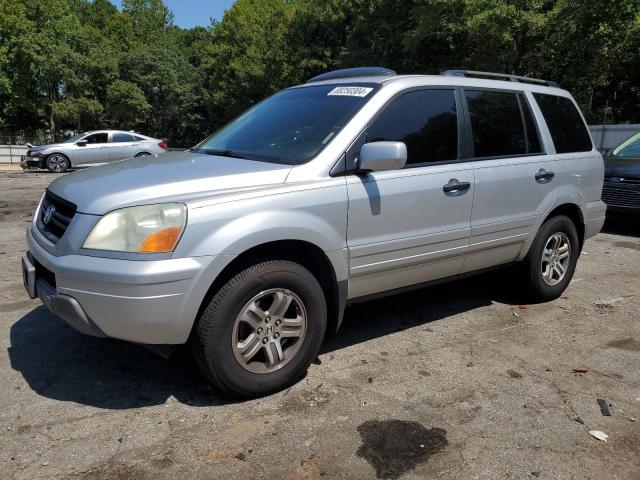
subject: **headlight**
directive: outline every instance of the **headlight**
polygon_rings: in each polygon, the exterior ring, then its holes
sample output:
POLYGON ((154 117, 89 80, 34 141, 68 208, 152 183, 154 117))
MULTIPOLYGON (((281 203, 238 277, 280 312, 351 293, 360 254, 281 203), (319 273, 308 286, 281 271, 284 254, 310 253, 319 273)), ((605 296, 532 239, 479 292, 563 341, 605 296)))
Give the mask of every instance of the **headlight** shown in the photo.
POLYGON ((173 251, 183 232, 186 223, 187 211, 185 204, 175 203, 160 204, 140 206, 125 208, 113 211, 104 216, 94 227, 85 242, 83 248, 124 252, 155 253, 161 253, 173 251))

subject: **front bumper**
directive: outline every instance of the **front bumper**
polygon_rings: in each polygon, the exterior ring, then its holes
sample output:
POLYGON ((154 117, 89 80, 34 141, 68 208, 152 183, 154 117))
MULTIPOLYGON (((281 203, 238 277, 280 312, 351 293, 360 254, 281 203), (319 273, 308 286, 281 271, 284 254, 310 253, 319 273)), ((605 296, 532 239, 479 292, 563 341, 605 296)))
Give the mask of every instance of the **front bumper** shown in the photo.
POLYGON ((605 180, 603 189, 602 198, 607 205, 607 216, 635 216, 640 215, 640 181, 636 180, 632 180, 619 182, 610 182, 605 180))
POLYGON ((44 163, 43 158, 39 157, 22 156, 21 159, 20 165, 23 170, 34 168, 44 168, 44 163))
POLYGON ((50 311, 59 316, 81 333, 103 337, 109 337, 146 344, 180 344, 186 342, 202 302, 212 282, 233 257, 227 256, 209 256, 151 261, 143 260, 139 261, 105 258, 82 255, 54 256, 43 248, 29 230, 27 234, 28 251, 27 258, 34 267, 34 285, 32 289, 50 311))

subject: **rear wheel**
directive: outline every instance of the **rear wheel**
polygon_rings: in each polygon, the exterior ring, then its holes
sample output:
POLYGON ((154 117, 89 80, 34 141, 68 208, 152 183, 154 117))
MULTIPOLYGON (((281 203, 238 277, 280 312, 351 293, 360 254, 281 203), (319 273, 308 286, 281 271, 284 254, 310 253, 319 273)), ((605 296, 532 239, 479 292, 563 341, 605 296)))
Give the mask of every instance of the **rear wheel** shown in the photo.
POLYGON ((571 219, 565 216, 556 216, 548 220, 543 224, 534 240, 526 259, 523 263, 525 287, 533 300, 546 301, 558 298, 564 291, 571 280, 575 270, 580 251, 579 239, 575 225, 571 219))
POLYGON ((70 163, 68 159, 65 155, 57 153, 48 156, 46 160, 46 166, 49 171, 55 173, 63 173, 70 168, 70 163))
POLYGON ((301 265, 288 261, 268 261, 248 268, 232 278, 217 292, 203 312, 196 327, 192 345, 195 357, 203 373, 221 390, 228 395, 241 398, 261 396, 284 388, 302 377, 319 351, 326 328, 326 306, 323 290, 314 276, 301 265))
POLYGON ((152 155, 148 152, 140 152, 134 156, 137 157, 135 158, 142 157, 152 155))

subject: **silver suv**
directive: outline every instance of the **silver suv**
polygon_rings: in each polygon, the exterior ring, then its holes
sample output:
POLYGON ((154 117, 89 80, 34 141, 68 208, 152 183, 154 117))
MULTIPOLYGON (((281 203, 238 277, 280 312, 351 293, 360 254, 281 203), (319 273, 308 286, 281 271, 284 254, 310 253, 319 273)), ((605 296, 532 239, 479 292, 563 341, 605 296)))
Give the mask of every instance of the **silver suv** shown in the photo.
POLYGON ((47 168, 50 172, 63 173, 70 168, 94 166, 130 158, 163 153, 167 150, 167 144, 162 140, 149 137, 138 133, 115 130, 99 130, 78 134, 60 143, 37 146, 29 146, 26 156, 22 160, 21 165, 23 169, 36 168, 47 168))
POLYGON ((518 264, 519 282, 535 300, 558 298, 571 280, 584 241, 600 231, 606 214, 601 198, 604 165, 572 96, 551 82, 520 77, 452 70, 438 76, 399 76, 386 69, 366 68, 327 73, 266 99, 187 152, 168 153, 161 158, 147 157, 72 173, 49 184, 27 233, 29 251, 23 258, 24 283, 29 293, 83 334, 165 346, 190 343, 204 374, 229 396, 248 397, 274 392, 301 378, 318 353, 325 334, 337 331, 346 305, 378 295, 504 265, 518 264))

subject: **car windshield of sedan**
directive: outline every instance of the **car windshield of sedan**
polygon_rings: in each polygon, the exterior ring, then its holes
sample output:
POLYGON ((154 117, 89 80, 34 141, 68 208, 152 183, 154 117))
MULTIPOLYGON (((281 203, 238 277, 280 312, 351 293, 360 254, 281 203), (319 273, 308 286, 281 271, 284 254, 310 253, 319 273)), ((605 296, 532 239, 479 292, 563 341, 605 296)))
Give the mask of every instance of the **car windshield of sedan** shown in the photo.
POLYGON ((625 157, 640 158, 640 132, 625 141, 613 150, 612 155, 618 157, 625 157))
POLYGON ((258 104, 196 146, 191 150, 201 153, 295 165, 307 162, 319 153, 341 130, 346 124, 365 104, 372 97, 377 84, 360 84, 322 85, 288 89, 280 92, 258 104))

